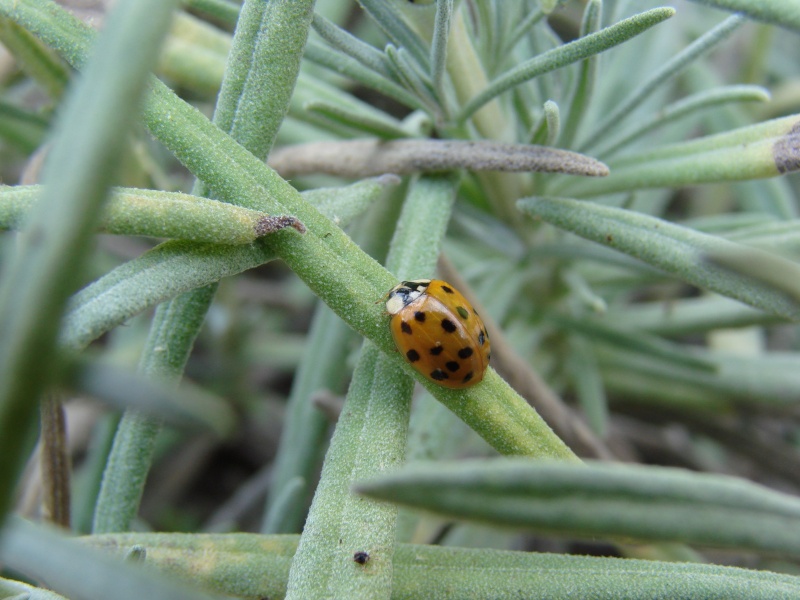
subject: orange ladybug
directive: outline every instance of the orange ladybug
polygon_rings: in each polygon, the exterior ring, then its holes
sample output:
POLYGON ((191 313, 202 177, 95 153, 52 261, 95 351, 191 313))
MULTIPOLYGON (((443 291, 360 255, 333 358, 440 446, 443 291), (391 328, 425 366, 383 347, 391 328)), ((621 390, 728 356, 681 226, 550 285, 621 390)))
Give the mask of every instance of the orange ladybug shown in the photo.
POLYGON ((461 389, 474 385, 482 380, 491 356, 490 342, 483 323, 479 316, 463 295, 447 282, 440 280, 419 279, 401 282, 388 293, 386 301, 386 310, 391 315, 390 326, 393 338, 398 349, 415 369, 427 378, 448 388, 461 389))

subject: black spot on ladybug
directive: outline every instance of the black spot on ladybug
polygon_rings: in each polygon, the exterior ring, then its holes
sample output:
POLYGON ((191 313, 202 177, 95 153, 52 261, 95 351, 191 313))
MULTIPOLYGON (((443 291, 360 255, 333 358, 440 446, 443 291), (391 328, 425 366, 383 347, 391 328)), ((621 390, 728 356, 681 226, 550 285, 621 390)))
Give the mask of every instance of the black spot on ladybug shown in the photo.
POLYGON ((455 324, 451 321, 448 319, 444 319, 441 321, 441 325, 444 330, 449 333, 453 333, 457 328, 455 324))
POLYGON ((448 370, 452 372, 456 372, 460 367, 459 363, 455 361, 448 361, 445 365, 448 370))
POLYGON ((461 318, 466 320, 469 316, 469 314, 467 310, 463 307, 460 306, 456 308, 456 310, 461 318))
POLYGON ((453 289, 448 286, 444 285, 441 288, 444 292, 448 294, 452 294, 454 293, 453 289))
POLYGON ((491 353, 488 353, 487 356, 487 360, 488 362, 491 358, 491 353))
POLYGON ((470 381, 473 377, 474 373, 471 371, 462 379, 462 383, 466 383, 470 381))
POLYGON ((407 322, 403 321, 401 323, 401 330, 403 333, 410 334, 412 333, 412 330, 410 326, 407 322))
POLYGON ((419 322, 424 322, 426 317, 425 313, 421 311, 415 311, 414 316, 415 320, 419 322))
POLYGON ((440 369, 436 369, 430 373, 430 378, 437 381, 441 381, 449 378, 448 374, 440 369))
POLYGON ((473 349, 470 347, 464 347, 458 351, 458 356, 462 359, 466 359, 473 355, 473 349))
POLYGON ((353 561, 361 565, 365 565, 369 560, 370 557, 368 553, 363 551, 358 551, 354 553, 353 557, 353 561))
POLYGON ((412 349, 406 353, 407 360, 408 359, 411 363, 415 362, 420 359, 420 355, 419 354, 416 350, 412 349))
POLYGON ((438 356, 439 355, 443 352, 444 348, 441 346, 436 346, 430 349, 430 354, 434 356, 438 356))
POLYGON ((481 331, 478 337, 478 342, 481 346, 485 344, 485 332, 483 331, 481 331))

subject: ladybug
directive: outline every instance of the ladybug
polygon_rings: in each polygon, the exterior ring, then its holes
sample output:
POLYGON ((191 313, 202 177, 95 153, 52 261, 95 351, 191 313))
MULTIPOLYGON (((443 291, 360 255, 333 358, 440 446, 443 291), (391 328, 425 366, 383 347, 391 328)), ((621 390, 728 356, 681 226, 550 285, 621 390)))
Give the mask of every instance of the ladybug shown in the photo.
POLYGON ((448 388, 461 389, 476 384, 482 380, 491 356, 489 339, 482 321, 476 312, 463 295, 447 282, 440 280, 419 279, 403 282, 393 288, 386 297, 386 311, 391 315, 390 328, 396 346, 413 368, 429 379, 448 388))

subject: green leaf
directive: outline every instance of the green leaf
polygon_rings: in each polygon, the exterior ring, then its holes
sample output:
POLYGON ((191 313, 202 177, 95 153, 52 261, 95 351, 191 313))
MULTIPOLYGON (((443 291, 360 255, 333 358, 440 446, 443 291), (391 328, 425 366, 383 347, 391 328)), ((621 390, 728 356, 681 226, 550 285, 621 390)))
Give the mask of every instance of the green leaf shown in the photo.
POLYGON ((69 598, 83 598, 87 600, 139 600, 144 597, 153 600, 201 600, 215 597, 191 588, 186 584, 177 583, 151 569, 119 560, 53 530, 15 518, 6 524, 3 531, 3 543, 0 547, 0 559, 5 566, 36 580, 46 580, 49 588, 69 598))
POLYGON ((634 128, 623 135, 601 145, 596 149, 595 154, 606 157, 624 148, 637 139, 654 130, 677 122, 688 117, 693 117, 704 111, 717 108, 727 104, 743 102, 766 102, 770 100, 770 94, 766 89, 760 86, 744 85, 732 85, 703 91, 661 108, 655 116, 636 124, 634 128))
POLYGON ((756 3, 749 0, 692 0, 698 3, 716 7, 721 9, 743 13, 753 19, 794 29, 800 32, 800 2, 796 0, 760 0, 756 3))
POLYGON ((425 108, 425 104, 416 96, 391 79, 363 65, 359 62, 343 53, 334 51, 310 40, 305 49, 305 58, 317 64, 325 67, 335 72, 348 77, 366 86, 376 90, 403 103, 407 106, 418 109, 425 108))
POLYGON ((543 74, 584 59, 620 44, 630 39, 674 15, 676 10, 670 8, 657 8, 634 16, 585 37, 561 46, 537 56, 511 69, 490 83, 486 89, 466 104, 456 119, 458 123, 462 123, 483 106, 497 96, 517 85, 523 83, 543 74))
POLYGON ((364 476, 399 467, 403 459, 413 381, 397 365, 392 363, 370 343, 365 344, 327 454, 312 506, 289 574, 286 598, 312 598, 330 594, 334 597, 349 598, 389 598, 392 587, 392 563, 396 522, 396 507, 372 501, 365 502, 351 494, 350 485, 364 476), (369 551, 372 568, 364 570, 353 558, 354 554, 365 549, 369 551))
POLYGON ((563 198, 532 198, 519 201, 518 206, 523 212, 542 219, 558 227, 630 255, 696 286, 714 291, 788 319, 800 320, 800 301, 750 276, 739 274, 709 263, 705 256, 737 252, 745 247, 720 238, 702 233, 652 217, 631 211, 563 198))
MULTIPOLYGON (((288 213, 298 217, 309 230, 304 236, 287 236, 280 232, 259 242, 264 251, 279 255, 311 289, 354 329, 372 341, 397 365, 406 364, 395 351, 385 316, 376 301, 396 283, 396 279, 367 255, 334 224, 301 199, 297 191, 254 156, 202 116, 198 111, 182 102, 158 80, 153 79, 143 109, 143 117, 151 132, 222 199, 239 202, 249 208, 288 213)), ((574 455, 519 395, 509 388, 491 368, 481 384, 461 391, 450 390, 426 380, 405 366, 437 399, 444 403, 501 452, 575 459, 574 455)), ((51 18, 42 19, 33 7, 43 0, 0 0, 0 12, 8 11, 52 45, 62 48, 65 57, 79 65, 92 34, 87 28, 62 15, 55 24, 51 18)), ((57 15, 64 12, 48 4, 57 15)))
POLYGON ((48 121, 39 115, 20 109, 13 105, 0 101, 0 138, 9 145, 15 147, 20 151, 27 154, 33 153, 43 142, 47 133, 48 121))
POLYGON ((0 578, 0 597, 9 600, 70 600, 63 596, 42 588, 35 587, 31 585, 17 581, 0 578))
POLYGON ((737 405, 783 410, 791 410, 797 407, 800 394, 800 378, 797 371, 797 358, 794 354, 773 352, 752 356, 738 356, 730 352, 695 351, 716 364, 715 371, 705 371, 684 367, 674 362, 670 363, 638 352, 621 351, 607 346, 596 348, 604 380, 609 390, 637 404, 657 404, 694 411, 726 411, 737 405))
POLYGON ((221 438, 233 432, 236 419, 233 409, 221 399, 199 389, 191 389, 186 386, 176 389, 159 384, 143 376, 121 368, 95 361, 82 361, 74 366, 67 376, 68 383, 86 395, 105 402, 119 409, 132 409, 152 417, 156 417, 177 428, 214 433, 221 438))
POLYGON ((231 26, 235 25, 238 19, 241 6, 229 0, 182 0, 182 4, 188 8, 204 13, 226 24, 231 26))
POLYGON ((613 111, 606 115, 602 122, 596 126, 588 139, 580 144, 580 148, 584 150, 591 149, 612 127, 616 127, 622 119, 628 115, 667 80, 682 70, 704 53, 723 41, 745 21, 740 15, 733 15, 695 40, 680 52, 668 60, 634 91, 626 94, 625 100, 617 105, 613 111))
POLYGON ((583 466, 505 458, 492 460, 410 465, 398 472, 356 485, 356 490, 371 497, 430 511, 448 517, 477 520, 510 527, 585 537, 629 537, 645 541, 668 541, 736 548, 800 556, 800 500, 741 479, 659 467, 595 463, 583 466))
POLYGON ((356 37, 320 15, 315 14, 311 25, 319 35, 333 47, 356 60, 366 67, 385 77, 391 77, 391 72, 387 65, 386 56, 377 49, 356 37))
MULTIPOLYGON (((144 85, 167 31, 175 1, 123 0, 111 11, 80 83, 75 87, 60 116, 57 136, 50 151, 43 178, 48 187, 15 251, 4 266, 0 288, 0 437, 5 443, 0 458, 0 516, 5 514, 14 487, 12 483, 21 467, 28 432, 36 413, 36 401, 54 375, 56 360, 56 341, 59 325, 68 297, 78 286, 82 265, 89 252, 91 238, 130 127, 144 90, 144 85)), ((15 2, 0 6, 9 15, 18 9, 15 2)))
MULTIPOLYGON (((258 245, 225 246, 177 241, 163 243, 137 258, 127 262, 95 281, 72 297, 62 327, 61 344, 73 348, 82 348, 106 332, 146 309, 191 290, 212 284, 225 277, 237 274, 275 259, 275 253, 258 245)), ((318 204, 321 211, 345 226, 383 193, 385 186, 398 182, 393 176, 384 176, 340 188, 323 188, 307 193, 308 200, 318 204)))
POLYGON ((418 65, 427 69, 429 67, 427 48, 418 34, 408 25, 401 12, 393 3, 380 0, 357 0, 363 9, 371 16, 397 47, 406 48, 418 65))
POLYGON ((48 48, 22 27, 5 17, 0 17, 0 39, 5 47, 14 57, 19 66, 47 91, 52 99, 59 99, 68 84, 70 76, 68 66, 58 57, 54 51, 48 48))
POLYGON ((348 353, 341 351, 353 343, 356 334, 323 303, 319 303, 309 331, 306 354, 296 373, 289 397, 269 492, 269 510, 265 516, 262 528, 262 533, 293 533, 301 530, 305 520, 312 483, 315 479, 325 450, 324 443, 330 422, 326 416, 313 402, 314 394, 322 390, 341 393, 348 372, 347 365, 348 353), (282 502, 291 494, 294 498, 294 503, 282 502))
MULTIPOLYGON (((365 343, 326 457, 321 477, 290 573, 287 598, 307 598, 329 593, 339 597, 388 598, 391 591, 391 563, 395 545, 397 510, 383 503, 365 502, 351 493, 350 485, 357 480, 401 465, 405 455, 413 380, 395 363, 391 362, 370 343, 365 343), (354 553, 368 549, 374 568, 364 570, 353 559, 354 553)), ((455 198, 455 180, 451 177, 420 179, 414 183, 403 207, 390 247, 387 265, 401 279, 432 275, 455 198)))
MULTIPOLYGON (((792 600, 800 594, 800 577, 776 573, 705 564, 667 562, 543 553, 399 544, 394 556, 392 591, 399 598, 478 600, 517 600, 521 598, 560 598, 650 600, 654 598, 765 600, 792 600)), ((144 533, 84 537, 83 542, 123 557, 133 545, 146 547, 149 563, 164 571, 208 586, 230 596, 252 598, 282 598, 285 591, 289 563, 297 545, 298 536, 266 536, 242 533, 223 535, 198 534, 194 535, 144 533)), ((368 572, 374 565, 370 559, 364 566, 368 572)))
MULTIPOLYGON (((99 225, 100 230, 109 233, 125 235, 140 235, 183 239, 220 244, 249 244, 267 233, 281 229, 275 218, 265 214, 226 203, 187 194, 125 188, 118 188, 113 191, 103 210, 99 225)), ((0 228, 22 228, 27 215, 33 208, 44 191, 42 186, 16 186, 0 189, 0 228)), ((285 226, 293 226, 287 220, 285 226)))
POLYGON ((401 122, 385 114, 381 114, 371 110, 372 114, 365 114, 361 111, 335 104, 318 101, 313 101, 304 104, 304 110, 317 113, 348 127, 379 138, 389 139, 409 137, 409 133, 403 129, 401 122))

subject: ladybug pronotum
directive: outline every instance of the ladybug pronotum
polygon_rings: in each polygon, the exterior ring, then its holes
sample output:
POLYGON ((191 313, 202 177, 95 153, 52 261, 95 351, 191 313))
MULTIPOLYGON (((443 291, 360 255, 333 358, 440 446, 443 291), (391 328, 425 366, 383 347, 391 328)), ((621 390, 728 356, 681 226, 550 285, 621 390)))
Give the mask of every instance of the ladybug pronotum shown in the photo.
POLYGON ((491 354, 490 343, 483 322, 464 296, 449 284, 441 280, 419 279, 400 283, 387 294, 386 309, 391 316, 390 327, 396 346, 413 368, 429 379, 445 387, 456 389, 466 388, 481 381, 488 365, 491 354))

